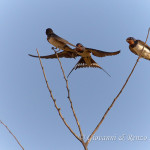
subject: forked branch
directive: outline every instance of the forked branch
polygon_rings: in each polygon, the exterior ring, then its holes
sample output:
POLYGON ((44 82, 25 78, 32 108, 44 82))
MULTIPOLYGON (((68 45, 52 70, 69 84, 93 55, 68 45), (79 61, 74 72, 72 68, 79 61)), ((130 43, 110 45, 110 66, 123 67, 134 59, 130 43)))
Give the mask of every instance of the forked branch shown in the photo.
MULTIPOLYGON (((110 106, 107 110, 98 124, 94 130, 89 137, 86 143, 87 146, 91 140, 93 136, 100 126, 104 120, 109 111, 112 107, 122 92, 126 85, 129 80, 129 79, 131 76, 138 62, 141 57, 142 53, 144 49, 144 47, 145 45, 144 45, 140 55, 137 60, 133 68, 126 81, 118 94, 114 99, 110 106)), ((150 28, 149 28, 147 36, 145 43, 146 44, 149 36, 150 28)))
POLYGON ((66 86, 68 94, 68 97, 67 97, 70 103, 73 114, 75 119, 78 126, 78 127, 80 134, 82 141, 83 139, 83 134, 78 120, 75 112, 74 109, 71 98, 70 97, 70 92, 68 84, 68 80, 67 79, 64 71, 60 60, 56 51, 53 49, 56 55, 60 65, 64 78, 66 82, 66 86))
POLYGON ((40 63, 43 73, 47 87, 49 91, 51 97, 54 103, 54 105, 57 110, 59 114, 59 115, 66 126, 75 137, 81 142, 81 140, 70 127, 67 123, 63 117, 61 113, 60 108, 59 109, 56 103, 56 99, 54 99, 53 95, 48 83, 45 73, 42 63, 40 57, 38 50, 39 49, 36 49, 39 59, 40 63))

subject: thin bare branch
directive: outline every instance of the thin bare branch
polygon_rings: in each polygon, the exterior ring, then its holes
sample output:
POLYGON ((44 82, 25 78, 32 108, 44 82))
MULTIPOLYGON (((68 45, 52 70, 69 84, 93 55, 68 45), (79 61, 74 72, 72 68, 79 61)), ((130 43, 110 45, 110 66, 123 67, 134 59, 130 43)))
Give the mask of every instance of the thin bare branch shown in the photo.
POLYGON ((14 138, 22 149, 23 150, 24 150, 23 146, 22 146, 16 137, 5 124, 0 120, 0 122, 9 132, 14 138))
POLYGON ((68 80, 67 79, 64 71, 60 60, 56 51, 53 49, 56 55, 60 65, 64 78, 66 82, 66 86, 68 94, 68 97, 67 97, 70 103, 73 114, 75 118, 76 122, 77 123, 81 138, 82 140, 83 138, 83 134, 78 120, 73 106, 72 101, 70 97, 70 90, 68 84, 68 80))
MULTIPOLYGON (((137 60, 133 68, 126 81, 118 94, 115 98, 110 106, 107 110, 98 124, 94 130, 89 137, 86 143, 87 146, 91 140, 93 136, 100 126, 104 120, 110 109, 111 109, 115 102, 122 92, 126 85, 129 80, 129 79, 131 76, 138 62, 141 57, 142 53, 144 49, 144 47, 145 45, 144 45, 140 55, 137 60)), ((149 36, 150 28, 149 28, 147 36, 145 43, 146 44, 147 41, 149 36)))
POLYGON ((56 99, 54 99, 53 95, 48 83, 45 73, 44 68, 42 64, 38 50, 39 49, 36 49, 39 59, 40 63, 43 73, 47 87, 49 91, 51 97, 54 103, 54 105, 57 110, 59 114, 59 115, 66 126, 75 137, 81 142, 81 140, 74 132, 67 123, 63 117, 61 113, 60 108, 59 109, 56 103, 56 99))

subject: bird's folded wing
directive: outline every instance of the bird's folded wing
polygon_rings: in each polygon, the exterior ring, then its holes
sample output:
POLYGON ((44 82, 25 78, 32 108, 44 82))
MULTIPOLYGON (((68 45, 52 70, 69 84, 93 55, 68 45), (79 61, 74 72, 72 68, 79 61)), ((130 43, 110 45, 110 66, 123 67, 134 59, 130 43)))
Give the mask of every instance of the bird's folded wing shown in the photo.
POLYGON ((150 47, 142 41, 140 40, 137 41, 144 46, 145 44, 145 47, 149 49, 150 51, 150 47))
POLYGON ((68 44, 74 47, 76 47, 76 46, 70 43, 66 40, 62 38, 57 35, 56 36, 57 40, 66 44, 68 44))
MULTIPOLYGON (((76 53, 69 52, 63 51, 64 52, 57 53, 58 57, 61 58, 63 57, 68 58, 74 58, 78 56, 76 53)), ((57 58, 56 54, 52 54, 53 55, 40 56, 40 58, 50 59, 57 58)), ((34 55, 29 54, 29 56, 34 57, 39 57, 34 55)))
POLYGON ((86 50, 90 51, 94 56, 101 57, 109 56, 116 55, 120 53, 120 51, 112 52, 107 52, 94 49, 90 48, 86 48, 86 50))

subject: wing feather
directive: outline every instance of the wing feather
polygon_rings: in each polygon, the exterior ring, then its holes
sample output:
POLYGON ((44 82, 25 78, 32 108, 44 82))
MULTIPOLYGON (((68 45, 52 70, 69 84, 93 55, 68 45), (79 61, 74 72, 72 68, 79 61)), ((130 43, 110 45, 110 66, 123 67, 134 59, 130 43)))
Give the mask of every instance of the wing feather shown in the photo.
POLYGON ((120 51, 112 52, 107 52, 95 49, 89 48, 84 48, 87 50, 91 52, 94 56, 101 57, 109 56, 116 55, 120 53, 120 51))
POLYGON ((59 41, 64 43, 67 44, 72 45, 70 46, 77 47, 66 40, 55 34, 53 36, 59 41))
MULTIPOLYGON (((64 58, 62 57, 67 58, 74 58, 78 56, 80 56, 75 53, 70 52, 66 51, 62 51, 64 52, 57 53, 57 54, 59 58, 64 58)), ((56 54, 51 54, 53 55, 40 56, 40 58, 49 59, 57 58, 56 54)), ((37 59, 38 56, 33 55, 29 54, 29 56, 34 57, 36 57, 37 59)))
POLYGON ((150 47, 146 44, 145 44, 146 43, 140 40, 136 40, 144 46, 145 45, 145 47, 149 49, 150 51, 150 47))

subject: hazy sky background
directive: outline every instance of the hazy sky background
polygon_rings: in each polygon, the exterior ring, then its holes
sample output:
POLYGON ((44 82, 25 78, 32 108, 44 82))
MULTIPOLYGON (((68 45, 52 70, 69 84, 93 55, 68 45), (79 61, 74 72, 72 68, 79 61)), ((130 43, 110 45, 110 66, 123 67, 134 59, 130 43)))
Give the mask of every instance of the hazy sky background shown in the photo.
MULTIPOLYGON (((38 59, 29 57, 28 54, 36 54, 36 48, 38 48, 40 55, 44 55, 53 54, 51 46, 47 41, 45 31, 48 27, 52 28, 55 33, 74 44, 81 42, 84 46, 107 51, 114 51, 121 50, 120 54, 116 56, 100 58, 92 56, 96 62, 111 74, 111 78, 100 69, 80 69, 73 71, 69 78, 69 85, 73 104, 83 132, 86 138, 92 132, 108 107, 118 93, 136 62, 137 56, 130 52, 126 38, 132 36, 138 39, 145 41, 148 29, 150 26, 150 0, 107 0, 39 0, 35 1, 27 0, 0 0, 0 53, 1 57, 0 62, 0 118, 12 131, 26 150, 83 150, 81 143, 74 138, 63 123, 54 107, 53 103, 49 95, 38 59)), ((149 118, 150 110, 150 100, 149 96, 150 90, 150 62, 141 58, 138 64, 124 91, 118 99, 101 126, 94 136, 117 136, 116 141, 92 141, 89 145, 88 150, 101 149, 106 150, 110 149, 114 150, 141 149, 150 150, 150 122, 149 118), (129 141, 127 137, 131 135, 138 136, 144 136, 149 139, 145 141, 129 141), (117 139, 124 134, 125 138, 122 142, 117 139)), ((42 60, 46 75, 50 86, 65 119, 75 132, 79 135, 77 127, 68 102, 65 82, 57 59, 51 60, 42 60)), ((0 150, 17 150, 21 149, 14 139, 4 127, 0 124, 0 150)), ((69 59, 61 58, 62 64, 67 75, 79 59, 69 59)), ((147 43, 150 46, 150 37, 147 43)))

